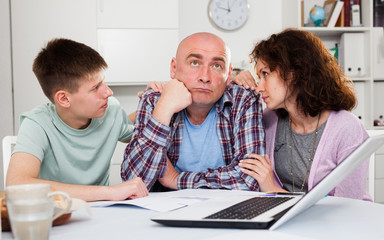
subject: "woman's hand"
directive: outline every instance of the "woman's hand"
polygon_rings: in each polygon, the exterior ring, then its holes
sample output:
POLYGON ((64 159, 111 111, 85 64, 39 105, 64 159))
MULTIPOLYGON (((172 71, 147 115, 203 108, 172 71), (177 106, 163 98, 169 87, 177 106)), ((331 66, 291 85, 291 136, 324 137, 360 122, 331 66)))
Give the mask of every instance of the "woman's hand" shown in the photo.
POLYGON ((233 82, 240 86, 242 86, 247 89, 255 90, 257 86, 255 79, 249 71, 242 71, 234 77, 232 79, 233 82))
POLYGON ((239 162, 239 166, 242 168, 242 172, 251 176, 256 179, 259 184, 260 191, 265 192, 279 192, 286 191, 276 186, 274 182, 273 173, 270 160, 268 155, 266 153, 265 158, 263 156, 256 154, 248 154, 249 159, 244 159, 239 162))

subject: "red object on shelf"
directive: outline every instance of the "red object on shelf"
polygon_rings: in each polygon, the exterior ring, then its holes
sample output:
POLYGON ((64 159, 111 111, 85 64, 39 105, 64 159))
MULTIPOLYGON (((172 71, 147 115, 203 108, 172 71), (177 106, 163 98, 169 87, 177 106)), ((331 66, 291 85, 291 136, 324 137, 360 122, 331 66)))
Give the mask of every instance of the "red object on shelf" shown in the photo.
POLYGON ((350 27, 351 15, 351 5, 349 0, 345 0, 344 3, 344 26, 346 27, 350 27))

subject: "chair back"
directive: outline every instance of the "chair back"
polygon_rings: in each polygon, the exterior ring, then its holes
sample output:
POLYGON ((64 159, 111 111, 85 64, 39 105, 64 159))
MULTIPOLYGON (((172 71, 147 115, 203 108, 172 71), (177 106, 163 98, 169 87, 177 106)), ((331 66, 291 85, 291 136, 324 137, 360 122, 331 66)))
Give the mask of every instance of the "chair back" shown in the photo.
POLYGON ((4 185, 5 187, 6 177, 7 171, 11 157, 13 148, 16 143, 17 137, 18 136, 5 136, 2 141, 3 162, 3 179, 4 185))

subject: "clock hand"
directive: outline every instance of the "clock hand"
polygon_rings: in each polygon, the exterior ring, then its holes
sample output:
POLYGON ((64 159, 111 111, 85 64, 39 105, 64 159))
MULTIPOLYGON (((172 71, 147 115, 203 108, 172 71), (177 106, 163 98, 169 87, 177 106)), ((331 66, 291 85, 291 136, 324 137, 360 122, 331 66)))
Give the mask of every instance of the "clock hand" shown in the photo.
POLYGON ((217 8, 224 10, 228 12, 230 12, 230 9, 222 7, 221 4, 218 3, 216 4, 217 8))
POLYGON ((217 6, 217 8, 224 10, 228 12, 230 12, 230 9, 224 8, 220 6, 217 6))
POLYGON ((229 2, 229 0, 227 1, 228 9, 228 13, 231 12, 231 8, 229 2))

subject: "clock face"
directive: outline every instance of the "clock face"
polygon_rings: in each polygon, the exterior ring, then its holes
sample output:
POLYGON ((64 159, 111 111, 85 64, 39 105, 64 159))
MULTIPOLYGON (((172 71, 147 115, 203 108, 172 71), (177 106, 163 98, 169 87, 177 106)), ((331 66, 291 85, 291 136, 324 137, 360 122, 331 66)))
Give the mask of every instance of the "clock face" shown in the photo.
POLYGON ((226 30, 234 30, 239 28, 243 26, 247 20, 248 14, 248 10, 249 6, 248 5, 247 0, 210 0, 208 8, 209 17, 217 27, 226 30))

